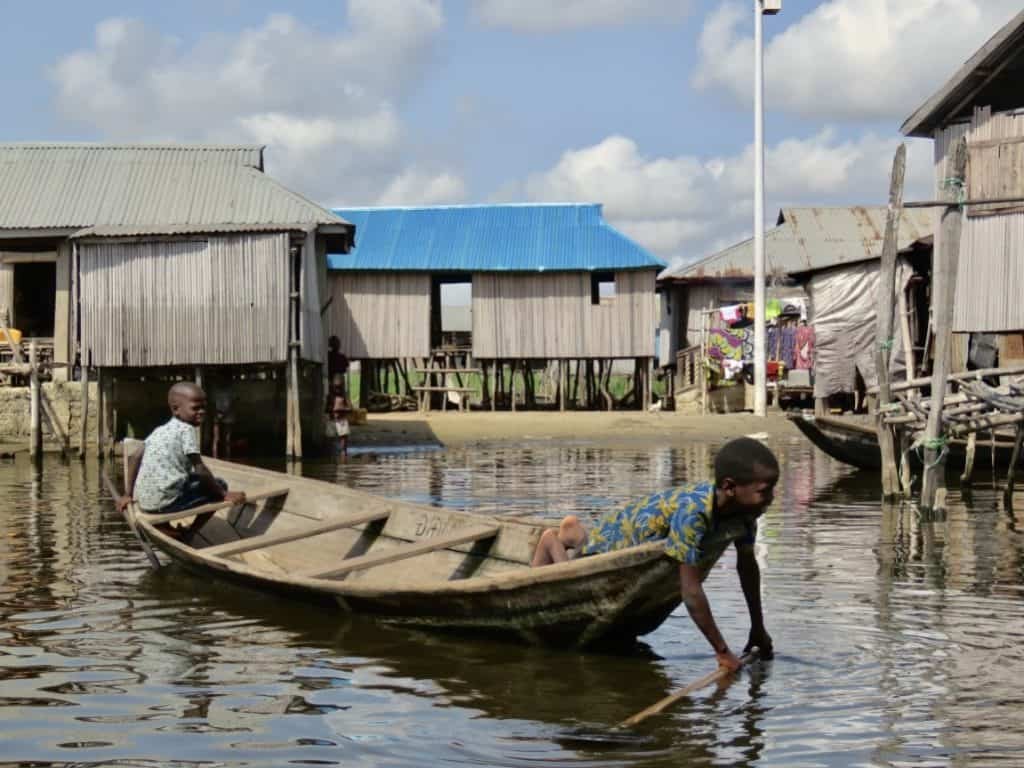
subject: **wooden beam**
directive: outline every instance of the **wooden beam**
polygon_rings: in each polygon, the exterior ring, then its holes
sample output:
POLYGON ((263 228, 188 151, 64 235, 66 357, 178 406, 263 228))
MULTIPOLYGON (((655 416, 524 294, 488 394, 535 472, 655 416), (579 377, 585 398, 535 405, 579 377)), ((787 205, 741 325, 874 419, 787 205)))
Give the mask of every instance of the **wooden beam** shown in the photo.
MULTIPOLYGON (((934 327, 935 350, 932 375, 931 404, 924 439, 924 468, 920 504, 922 510, 933 510, 941 487, 944 491, 945 459, 946 453, 942 445, 942 412, 946 385, 950 370, 950 339, 957 267, 962 229, 963 209, 957 205, 945 209, 941 218, 939 245, 933 256, 931 305, 934 327)), ((945 198, 952 203, 958 201, 965 182, 967 154, 966 139, 962 137, 954 148, 945 186, 945 198)))
POLYGON ((423 539, 376 554, 369 554, 349 559, 341 566, 325 571, 294 575, 304 578, 327 579, 345 575, 356 570, 363 570, 448 548, 461 544, 491 538, 497 535, 501 526, 475 526, 467 527, 447 536, 423 539))
POLYGON ((210 547, 206 547, 201 550, 204 555, 223 557, 292 542, 355 526, 388 518, 391 510, 364 513, 312 528, 279 534, 270 533, 246 538, 210 547))
POLYGON ((875 413, 876 427, 881 456, 882 495, 886 500, 899 496, 900 490, 893 429, 883 420, 885 408, 891 401, 889 364, 893 342, 893 321, 895 292, 903 288, 895 286, 899 225, 901 216, 906 157, 906 146, 901 142, 894 157, 890 185, 887 216, 879 274, 877 306, 877 321, 876 368, 879 385, 878 407, 875 413))
POLYGON ((202 505, 188 509, 170 513, 154 514, 143 511, 142 519, 152 525, 183 519, 202 514, 245 505, 253 502, 285 495, 289 492, 289 488, 277 488, 275 489, 247 494, 245 502, 241 503, 226 501, 220 501, 202 505))

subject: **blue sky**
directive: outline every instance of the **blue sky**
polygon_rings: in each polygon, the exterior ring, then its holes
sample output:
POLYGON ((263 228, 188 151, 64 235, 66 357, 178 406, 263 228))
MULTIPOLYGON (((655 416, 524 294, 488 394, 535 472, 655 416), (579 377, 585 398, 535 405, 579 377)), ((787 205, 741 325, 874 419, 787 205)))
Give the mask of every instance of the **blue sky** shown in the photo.
MULTIPOLYGON (((170 4, 107 2, 49 4, 4 2, 5 34, 0 75, 7 106, 0 133, 1 140, 202 141, 266 143, 268 172, 324 205, 434 204, 503 201, 602 201, 609 220, 666 259, 693 260, 751 233, 751 2, 736 0, 362 0, 285 2, 211 0, 170 4)), ((786 0, 782 15, 766 18, 768 217, 782 205, 882 204, 900 123, 979 46, 1022 7, 1017 0, 786 0)), ((929 142, 911 143, 908 197, 928 195, 931 176, 929 142)))

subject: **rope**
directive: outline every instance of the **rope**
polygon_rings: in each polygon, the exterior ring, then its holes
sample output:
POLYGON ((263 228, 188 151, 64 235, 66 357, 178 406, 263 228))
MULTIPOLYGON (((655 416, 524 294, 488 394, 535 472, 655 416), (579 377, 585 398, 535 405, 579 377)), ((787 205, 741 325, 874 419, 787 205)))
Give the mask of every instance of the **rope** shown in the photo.
POLYGON ((956 190, 956 199, 962 210, 966 197, 965 179, 957 177, 947 177, 942 182, 943 189, 951 189, 956 190))
POLYGON ((893 403, 889 403, 883 404, 878 406, 878 410, 883 412, 903 411, 903 404, 896 402, 893 403))
POLYGON ((888 338, 890 339, 880 341, 879 344, 880 349, 884 352, 890 352, 894 345, 894 338, 888 338))
POLYGON ((945 458, 948 453, 948 441, 946 437, 941 435, 936 438, 919 438, 912 447, 916 449, 917 454, 922 464, 925 469, 930 469, 939 465, 945 458), (922 448, 939 452, 934 462, 929 463, 925 461, 921 451, 922 448))

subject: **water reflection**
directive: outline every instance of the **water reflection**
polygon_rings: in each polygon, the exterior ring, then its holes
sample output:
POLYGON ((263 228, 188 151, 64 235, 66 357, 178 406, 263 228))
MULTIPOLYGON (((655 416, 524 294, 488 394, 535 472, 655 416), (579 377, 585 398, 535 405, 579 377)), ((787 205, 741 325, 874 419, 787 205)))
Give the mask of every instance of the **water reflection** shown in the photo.
MULTIPOLYGON (((617 734, 610 726, 710 670, 705 643, 681 610, 626 655, 576 654, 400 629, 211 582, 174 567, 151 573, 132 536, 101 497, 98 465, 47 461, 41 476, 23 461, 0 463, 0 661, 0 754, 3 760, 45 763, 241 763, 272 766, 293 762, 357 765, 734 765, 1019 765, 1024 744, 1024 712, 1017 680, 1024 669, 1024 500, 1004 510, 998 489, 981 483, 968 498, 952 489, 944 517, 922 520, 910 506, 879 504, 877 476, 851 473, 800 441, 776 441, 783 470, 776 502, 763 518, 757 551, 764 570, 765 611, 779 655, 720 690, 704 691, 634 730, 617 734)), ((482 444, 449 451, 356 455, 344 466, 306 462, 301 472, 387 495, 500 514, 589 514, 655 488, 708 476, 715 445, 612 449, 577 443, 482 444)), ((723 632, 736 645, 745 638, 747 617, 729 556, 709 577, 708 591, 723 632)))

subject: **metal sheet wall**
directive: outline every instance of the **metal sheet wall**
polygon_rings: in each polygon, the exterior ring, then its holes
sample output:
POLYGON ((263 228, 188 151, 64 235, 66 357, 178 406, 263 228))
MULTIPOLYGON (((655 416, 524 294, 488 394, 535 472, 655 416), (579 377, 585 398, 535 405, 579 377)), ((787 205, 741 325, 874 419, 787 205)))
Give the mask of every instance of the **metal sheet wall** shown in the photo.
POLYGON ((616 296, 596 306, 591 301, 591 275, 587 273, 515 274, 478 273, 473 275, 473 356, 482 359, 515 358, 567 358, 580 357, 611 358, 646 357, 654 355, 654 341, 658 320, 657 298, 655 292, 655 269, 615 272, 616 296))
MULTIPOLYGON (((1024 283, 1024 212, 977 217, 964 217, 959 256, 953 323, 954 332, 1004 332, 1024 329, 1024 300, 1021 288, 1024 283)), ((943 183, 947 176, 947 161, 956 142, 965 135, 968 142, 1024 136, 1024 115, 1001 113, 993 115, 986 109, 976 109, 971 123, 952 125, 936 132, 935 145, 936 187, 939 196, 943 193, 943 183)), ((936 210, 935 248, 941 247, 941 233, 938 224, 940 213, 936 210)), ((1017 168, 1016 173, 1024 173, 1024 169, 1017 168)))
POLYGON ((251 235, 143 242, 106 242, 80 244, 81 337, 83 353, 99 366, 146 366, 283 362, 288 356, 288 266, 289 238, 287 234, 255 234, 251 235))
POLYGON ((430 275, 425 273, 372 272, 335 272, 328 275, 329 294, 333 298, 329 310, 329 334, 339 336, 342 352, 352 359, 378 359, 428 356, 430 352, 430 275))

